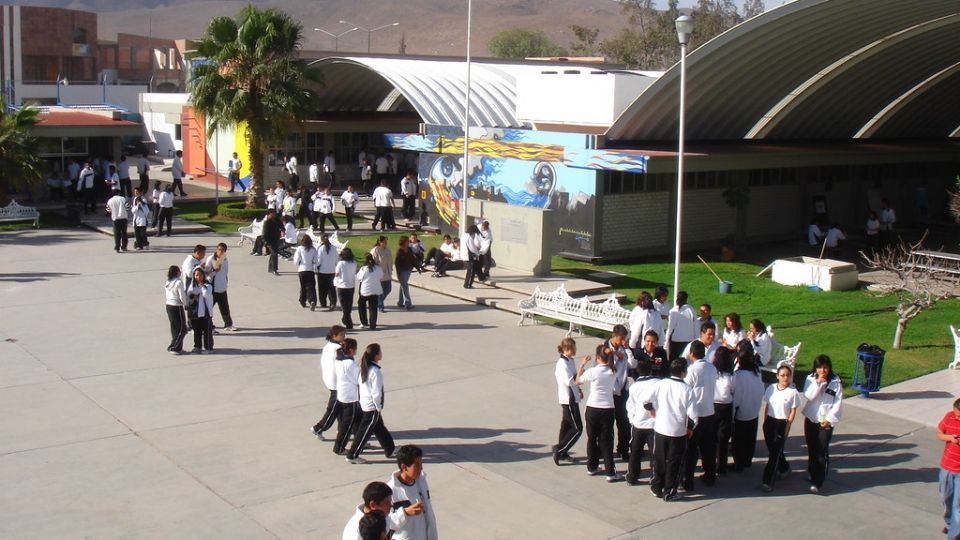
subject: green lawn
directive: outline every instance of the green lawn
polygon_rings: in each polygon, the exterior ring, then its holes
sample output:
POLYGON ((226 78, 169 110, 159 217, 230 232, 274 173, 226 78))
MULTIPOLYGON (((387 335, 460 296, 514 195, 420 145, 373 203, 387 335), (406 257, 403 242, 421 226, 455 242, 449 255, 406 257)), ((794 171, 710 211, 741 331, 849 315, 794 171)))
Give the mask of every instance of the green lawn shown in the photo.
MULTIPOLYGON (((864 342, 877 344, 887 350, 882 379, 885 386, 944 368, 953 357, 953 344, 947 326, 960 324, 960 301, 953 299, 945 301, 914 319, 907 328, 901 350, 890 350, 896 322, 893 297, 878 298, 865 291, 827 292, 812 292, 803 287, 787 287, 773 283, 768 277, 754 277, 763 267, 741 263, 710 263, 721 277, 734 283, 732 294, 720 294, 717 281, 701 263, 681 264, 681 288, 689 292, 691 305, 711 303, 714 318, 722 325, 723 315, 730 312, 738 312, 745 325, 751 319, 756 318, 773 327, 778 341, 790 345, 803 341, 798 364, 798 379, 808 371, 815 355, 826 354, 832 358, 836 372, 848 383, 852 380, 857 346, 864 342)), ((554 272, 607 283, 617 292, 627 295, 629 309, 640 291, 651 291, 660 284, 672 287, 673 263, 651 263, 595 265, 554 257, 552 261, 554 272), (590 275, 596 272, 617 272, 625 275, 611 278, 599 279, 590 275)), ((236 233, 236 228, 244 223, 210 216, 215 210, 214 203, 183 203, 177 205, 177 216, 211 226, 219 233, 236 233)), ((349 244, 358 260, 373 246, 379 234, 372 232, 368 235, 350 237, 349 244)), ((441 244, 441 236, 424 233, 419 236, 427 249, 441 244)), ((386 233, 391 247, 395 249, 398 237, 409 232, 386 233)), ((369 222, 360 221, 361 231, 369 222)))

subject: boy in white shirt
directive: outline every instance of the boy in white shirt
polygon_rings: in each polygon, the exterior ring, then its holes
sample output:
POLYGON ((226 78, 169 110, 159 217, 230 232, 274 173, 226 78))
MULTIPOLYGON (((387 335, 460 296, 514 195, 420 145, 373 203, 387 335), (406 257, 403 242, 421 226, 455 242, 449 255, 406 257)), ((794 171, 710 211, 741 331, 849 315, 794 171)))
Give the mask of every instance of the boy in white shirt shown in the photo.
POLYGON ((651 394, 648 401, 644 406, 654 418, 655 441, 654 445, 655 461, 650 487, 651 493, 669 502, 680 498, 677 490, 683 456, 686 451, 687 439, 690 435, 697 421, 696 411, 693 406, 693 397, 689 387, 683 380, 687 370, 687 362, 680 357, 671 361, 671 377, 662 380, 651 394))
POLYGON ((415 445, 405 445, 398 448, 395 453, 399 470, 393 473, 387 484, 393 491, 392 498, 393 506, 403 508, 411 508, 420 503, 422 507, 422 513, 414 516, 408 516, 403 525, 396 530, 393 536, 393 540, 438 540, 438 530, 429 488, 423 468, 422 450, 415 445))
MULTIPOLYGON (((648 359, 637 360, 637 370, 638 378, 630 387, 626 408, 631 427, 631 433, 628 470, 626 477, 626 482, 631 485, 636 485, 641 468, 645 446, 652 451, 653 446, 655 418, 644 407, 645 403, 649 402, 651 396, 660 380, 652 376, 652 367, 648 359)), ((653 459, 650 462, 652 471, 653 459)))

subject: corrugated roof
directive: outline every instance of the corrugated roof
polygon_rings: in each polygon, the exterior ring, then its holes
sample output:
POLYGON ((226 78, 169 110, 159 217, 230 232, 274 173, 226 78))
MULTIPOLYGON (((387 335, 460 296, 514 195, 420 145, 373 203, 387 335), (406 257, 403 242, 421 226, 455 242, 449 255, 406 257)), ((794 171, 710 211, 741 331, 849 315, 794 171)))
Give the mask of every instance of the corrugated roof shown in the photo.
MULTIPOLYGON (((463 124, 465 105, 466 70, 464 61, 450 61, 365 57, 332 57, 316 61, 328 84, 318 91, 321 101, 321 111, 414 111, 428 124, 459 126, 463 124)), ((516 118, 516 76, 524 71, 541 71, 544 65, 495 64, 475 61, 471 66, 471 97, 470 126, 509 128, 529 127, 516 118)))
MULTIPOLYGON (((687 140, 896 138, 946 138, 960 126, 960 1, 954 0, 927 0, 910 3, 907 10, 901 0, 796 0, 756 16, 708 42, 687 57, 687 88, 686 134, 687 140)), ((606 133, 610 141, 664 141, 677 139, 679 63, 639 95, 606 133)))

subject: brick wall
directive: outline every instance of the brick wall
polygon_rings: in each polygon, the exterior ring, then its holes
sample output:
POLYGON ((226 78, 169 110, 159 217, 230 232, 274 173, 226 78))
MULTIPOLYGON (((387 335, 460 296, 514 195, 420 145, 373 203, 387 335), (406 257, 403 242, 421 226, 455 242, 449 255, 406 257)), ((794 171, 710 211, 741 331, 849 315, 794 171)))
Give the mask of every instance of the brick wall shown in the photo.
POLYGON ((599 252, 617 252, 635 248, 664 247, 671 243, 669 218, 674 212, 669 211, 670 199, 669 192, 657 192, 619 195, 608 195, 602 197, 600 248, 599 252))
MULTIPOLYGON (((683 226, 682 233, 684 245, 704 242, 717 241, 736 232, 736 210, 728 205, 722 197, 723 189, 703 189, 701 190, 685 190, 684 195, 683 226)), ((674 212, 671 208, 669 214, 673 220, 674 212)))
POLYGON ((27 55, 73 56, 74 31, 83 28, 86 32, 86 43, 90 45, 91 55, 95 54, 97 39, 97 15, 94 13, 65 9, 26 6, 21 8, 21 20, 22 52, 27 55))

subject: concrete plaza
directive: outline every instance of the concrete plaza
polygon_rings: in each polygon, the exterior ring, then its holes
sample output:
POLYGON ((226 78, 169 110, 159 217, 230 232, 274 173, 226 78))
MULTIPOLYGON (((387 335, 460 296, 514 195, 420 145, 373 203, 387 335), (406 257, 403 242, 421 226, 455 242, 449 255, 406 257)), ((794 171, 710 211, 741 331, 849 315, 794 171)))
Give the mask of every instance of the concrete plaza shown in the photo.
MULTIPOLYGON (((0 233, 0 411, 0 538, 21 539, 337 539, 368 481, 385 480, 396 467, 377 450, 367 451, 368 465, 349 465, 309 433, 327 398, 316 363, 327 327, 339 321, 339 313, 303 311, 297 304, 297 278, 290 263, 281 262, 281 277, 266 274, 266 258, 249 256, 246 249, 231 249, 230 300, 238 333, 215 335, 215 354, 172 356, 163 351, 169 339, 161 289, 168 265, 179 264, 194 245, 238 240, 209 235, 153 239, 149 252, 113 253, 111 237, 79 229, 0 233)), ((583 439, 575 447, 578 465, 556 467, 548 454, 560 421, 553 377, 555 347, 565 332, 546 325, 517 327, 517 316, 433 291, 413 290, 417 310, 382 314, 380 330, 353 332, 362 347, 374 341, 383 344, 387 391, 385 421, 399 443, 421 444, 443 539, 733 538, 939 538, 942 521, 937 494, 937 468, 941 450, 933 428, 960 386, 956 372, 943 372, 881 392, 876 400, 849 399, 832 447, 833 461, 823 496, 808 495, 801 425, 795 425, 787 453, 795 472, 766 495, 759 491, 761 464, 746 474, 729 476, 672 504, 653 498, 645 485, 611 484, 585 475, 583 439)), ((597 340, 579 339, 582 354, 597 340)), ((498 291, 479 287, 479 296, 492 297, 498 291)))

